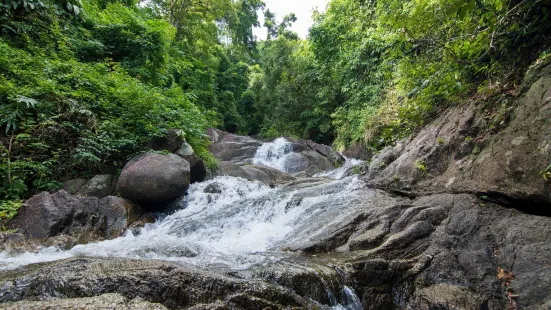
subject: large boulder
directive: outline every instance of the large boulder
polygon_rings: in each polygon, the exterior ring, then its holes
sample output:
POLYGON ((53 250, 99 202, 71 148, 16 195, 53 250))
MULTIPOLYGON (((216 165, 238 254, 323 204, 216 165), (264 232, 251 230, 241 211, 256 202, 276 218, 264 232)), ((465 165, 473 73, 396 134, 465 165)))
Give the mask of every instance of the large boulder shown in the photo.
POLYGON ((328 158, 315 151, 305 151, 298 153, 292 153, 286 156, 283 163, 285 171, 294 174, 303 172, 305 175, 310 176, 320 172, 335 169, 335 167, 328 158))
POLYGON ((177 155, 181 157, 190 164, 190 170, 191 174, 190 179, 190 183, 203 182, 207 174, 207 170, 203 161, 194 151, 192 147, 188 144, 184 138, 181 130, 174 129, 170 129, 164 136, 150 140, 147 145, 148 148, 159 151, 163 151, 164 150, 177 155))
POLYGON ((142 219, 150 219, 144 209, 138 205, 122 198, 111 196, 100 199, 92 197, 73 196, 61 190, 52 194, 45 192, 36 195, 25 202, 15 217, 6 224, 7 228, 19 230, 26 238, 41 239, 64 235, 70 239, 67 244, 85 243, 105 239, 111 239, 122 235, 130 225, 142 219))
POLYGON ((257 150, 263 143, 262 141, 245 136, 240 136, 222 131, 217 129, 209 129, 208 133, 211 139, 212 144, 209 146, 209 150, 213 153, 213 155, 222 161, 230 161, 237 164, 251 164, 257 150))
POLYGON ((335 167, 339 167, 343 165, 345 161, 344 157, 341 154, 334 150, 330 147, 322 144, 316 143, 310 140, 307 140, 306 143, 311 149, 312 150, 320 154, 328 160, 335 167))
POLYGON ((104 216, 105 226, 105 234, 108 239, 114 238, 122 235, 126 230, 129 227, 143 217, 149 219, 146 215, 146 211, 140 206, 128 200, 119 197, 109 196, 100 200, 98 204, 98 210, 100 214, 104 216))
POLYGON ((8 227, 14 229, 19 228, 23 229, 26 235, 33 238, 44 238, 56 235, 66 226, 71 222, 75 211, 75 206, 79 201, 62 190, 52 195, 47 192, 43 192, 30 198, 23 204, 15 218, 8 222, 8 227))
POLYGON ((293 152, 298 153, 311 152, 315 152, 324 157, 329 161, 333 169, 341 166, 345 163, 345 158, 341 154, 334 150, 329 146, 317 143, 311 140, 297 139, 289 138, 285 138, 293 143, 292 144, 291 148, 293 152))
POLYGON ((273 186, 278 185, 295 180, 295 178, 287 173, 269 167, 252 165, 245 165, 241 166, 228 161, 224 162, 220 162, 218 175, 239 177, 249 180, 254 181, 259 181, 267 184, 273 186))
POLYGON ((83 196, 102 198, 109 196, 113 191, 113 186, 114 176, 107 174, 97 175, 93 177, 89 180, 82 186, 79 189, 76 193, 76 195, 83 196))
POLYGON ((177 155, 171 154, 167 155, 150 153, 136 157, 126 164, 119 178, 117 185, 117 190, 123 197, 139 203, 151 204, 165 202, 169 201, 184 195, 190 183, 190 166, 188 162, 177 155))

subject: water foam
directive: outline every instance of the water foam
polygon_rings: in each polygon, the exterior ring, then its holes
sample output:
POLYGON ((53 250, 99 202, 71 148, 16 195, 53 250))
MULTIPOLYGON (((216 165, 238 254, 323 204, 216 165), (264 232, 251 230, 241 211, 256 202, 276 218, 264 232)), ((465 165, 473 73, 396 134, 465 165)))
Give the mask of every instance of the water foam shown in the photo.
POLYGON ((345 157, 345 163, 340 167, 336 169, 322 172, 315 174, 314 177, 322 177, 334 179, 339 179, 343 178, 348 171, 353 167, 362 165, 365 162, 360 160, 345 157))
POLYGON ((53 247, 45 248, 33 253, 16 254, 0 253, 0 269, 12 269, 27 264, 57 260, 77 256, 108 257, 125 257, 147 259, 160 259, 180 262, 200 266, 222 265, 234 269, 245 269, 256 264, 264 264, 278 260, 291 254, 279 250, 290 244, 304 242, 316 236, 348 214, 338 208, 344 201, 348 201, 365 185, 354 177, 336 181, 323 183, 300 189, 294 189, 285 187, 273 189, 261 183, 248 181, 240 178, 224 176, 205 182, 191 185, 188 194, 182 203, 185 208, 155 223, 147 226, 135 233, 128 231, 124 236, 111 240, 76 246, 69 250, 63 251, 53 247), (217 185, 221 193, 205 193, 205 187, 217 185))
POLYGON ((292 143, 281 136, 272 142, 266 143, 259 147, 253 159, 253 164, 257 165, 261 165, 273 168, 279 170, 283 172, 287 172, 285 166, 285 162, 287 155, 292 154, 292 143))

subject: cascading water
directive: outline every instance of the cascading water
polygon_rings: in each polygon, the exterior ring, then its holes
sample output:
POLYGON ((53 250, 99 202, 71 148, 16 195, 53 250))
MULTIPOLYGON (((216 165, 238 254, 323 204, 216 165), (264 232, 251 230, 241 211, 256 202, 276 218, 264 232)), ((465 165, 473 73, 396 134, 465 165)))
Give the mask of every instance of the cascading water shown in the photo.
POLYGON ((185 208, 165 218, 134 233, 130 231, 124 236, 119 238, 91 244, 79 245, 67 251, 60 251, 53 248, 47 248, 35 253, 29 253, 12 257, 5 253, 0 253, 0 268, 5 269, 13 268, 26 264, 53 260, 76 256, 127 257, 180 261, 200 266, 205 266, 222 264, 234 269, 245 269, 255 264, 269 262, 289 254, 277 250, 296 243, 305 242, 348 215, 338 208, 343 200, 349 200, 364 187, 364 183, 353 177, 331 182, 318 182, 304 188, 281 187, 273 189, 261 183, 248 181, 240 178, 224 176, 208 181, 191 185, 188 194, 182 203, 185 208))
MULTIPOLYGON (((180 202, 182 209, 135 232, 129 231, 123 236, 112 240, 76 246, 66 252, 52 247, 42 249, 34 253, 13 254, 0 252, 0 269, 12 269, 27 264, 57 260, 77 256, 121 257, 168 260, 200 267, 242 270, 256 266, 265 266, 299 255, 283 250, 301 244, 307 244, 354 212, 356 204, 349 204, 366 186, 354 176, 338 180, 310 179, 293 185, 271 188, 263 184, 233 177, 223 176, 204 182, 191 185, 187 196, 180 202)), ((290 150, 290 143, 282 138, 261 147, 254 161, 280 169, 280 161, 290 150)), ((341 294, 345 302, 334 303, 333 309, 362 309, 359 299, 350 288, 343 286, 341 294)), ((335 178, 343 174, 328 172, 326 176, 335 178)))
POLYGON ((340 179, 352 168, 359 165, 363 164, 363 161, 355 159, 347 158, 345 158, 346 160, 344 164, 340 167, 336 169, 315 174, 314 177, 322 177, 334 179, 340 179))
POLYGON ((278 170, 286 172, 285 164, 286 156, 292 153, 292 143, 281 136, 272 142, 266 143, 259 147, 253 159, 253 164, 258 165, 262 165, 277 169, 278 170))

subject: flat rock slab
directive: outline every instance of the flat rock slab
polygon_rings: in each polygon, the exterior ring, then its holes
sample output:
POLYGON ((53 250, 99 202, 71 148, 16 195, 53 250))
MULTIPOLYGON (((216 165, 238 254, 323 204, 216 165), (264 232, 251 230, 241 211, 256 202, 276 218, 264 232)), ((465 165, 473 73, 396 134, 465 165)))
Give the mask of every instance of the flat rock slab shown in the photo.
POLYGON ((25 300, 42 300, 50 298, 78 298, 100 296, 113 293, 123 296, 127 300, 134 300, 140 298, 150 303, 159 303, 168 308, 176 309, 205 306, 207 310, 213 305, 222 303, 232 309, 254 309, 303 308, 312 307, 314 303, 286 289, 261 281, 246 281, 161 261, 114 258, 108 259, 74 258, 66 260, 27 266, 17 270, 0 272, 0 303, 13 302, 25 300))
POLYGON ((161 304, 147 302, 140 298, 130 299, 118 294, 103 294, 103 295, 92 297, 61 299, 56 299, 45 301, 22 301, 0 305, 0 309, 12 310, 21 309, 41 309, 45 310, 66 309, 83 309, 104 310, 108 309, 119 310, 165 310, 167 308, 161 304))

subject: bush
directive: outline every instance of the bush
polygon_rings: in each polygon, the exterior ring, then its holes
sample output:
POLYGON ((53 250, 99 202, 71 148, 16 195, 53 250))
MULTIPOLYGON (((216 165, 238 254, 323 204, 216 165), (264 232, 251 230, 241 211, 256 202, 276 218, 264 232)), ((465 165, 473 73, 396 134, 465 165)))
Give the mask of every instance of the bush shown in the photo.
MULTIPOLYGON (((209 125, 203 113, 189 100, 189 96, 176 84, 163 86, 164 82, 159 77, 163 74, 172 32, 171 27, 164 21, 147 20, 134 10, 117 5, 109 5, 108 9, 95 15, 89 14, 84 26, 64 15, 58 15, 53 4, 46 2, 45 12, 30 12, 24 23, 30 29, 41 30, 28 34, 24 32, 3 36, 0 40, 0 163, 0 200, 19 200, 37 191, 55 189, 61 185, 60 181, 69 177, 91 175, 107 169, 113 171, 122 167, 130 157, 144 150, 144 146, 149 139, 163 135, 169 128, 181 129, 194 149, 211 167, 216 164, 206 149, 207 143, 204 133, 209 125), (127 56, 114 54, 124 48, 127 56), (32 14, 43 14, 47 17, 42 19, 32 14), (96 47, 103 47, 91 54, 89 51, 96 47)), ((3 206, 3 210, 14 210, 12 203, 10 208, 3 206)), ((6 211, 5 217, 13 211, 6 211)))

